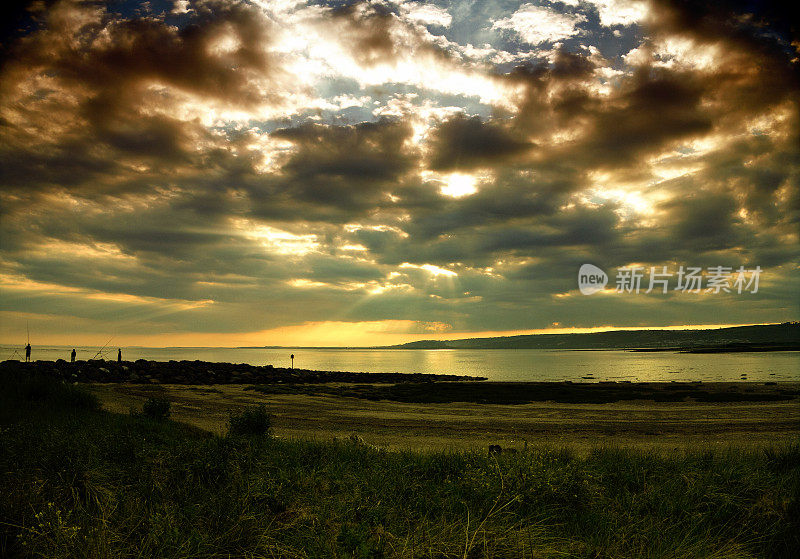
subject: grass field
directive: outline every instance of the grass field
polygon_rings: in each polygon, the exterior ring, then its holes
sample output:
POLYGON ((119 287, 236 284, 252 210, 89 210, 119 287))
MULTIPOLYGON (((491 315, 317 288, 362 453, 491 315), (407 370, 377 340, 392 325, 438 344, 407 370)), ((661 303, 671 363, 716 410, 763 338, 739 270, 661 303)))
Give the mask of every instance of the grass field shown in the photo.
POLYGON ((0 379, 0 519, 0 555, 31 557, 438 557, 708 558, 794 557, 800 548, 800 443, 753 449, 682 450, 668 454, 621 448, 600 448, 580 454, 567 449, 537 444, 515 453, 490 454, 485 451, 414 452, 381 450, 355 440, 317 441, 261 436, 216 435, 185 424, 99 410, 99 400, 83 388, 43 379, 0 379))
MULTIPOLYGON (((172 403, 172 418, 217 434, 224 434, 229 413, 246 406, 264 403, 273 416, 274 433, 279 437, 324 440, 358 435, 371 444, 389 449, 406 450, 484 450, 491 444, 523 450, 526 445, 546 444, 566 447, 583 456, 597 446, 620 446, 666 452, 694 448, 723 449, 731 445, 741 448, 761 448, 794 441, 800 436, 800 406, 797 400, 712 402, 632 400, 598 404, 543 401, 517 405, 481 404, 469 402, 421 403, 337 396, 332 390, 358 390, 351 385, 315 386, 269 386, 225 385, 203 386, 120 384, 88 384, 107 410, 125 413, 132 407, 138 409, 148 397, 167 397, 172 403)), ((747 387, 748 383, 720 383, 705 387, 706 393, 727 394, 731 385, 738 385, 741 394, 753 394, 766 388, 774 391, 796 392, 798 385, 747 387)))

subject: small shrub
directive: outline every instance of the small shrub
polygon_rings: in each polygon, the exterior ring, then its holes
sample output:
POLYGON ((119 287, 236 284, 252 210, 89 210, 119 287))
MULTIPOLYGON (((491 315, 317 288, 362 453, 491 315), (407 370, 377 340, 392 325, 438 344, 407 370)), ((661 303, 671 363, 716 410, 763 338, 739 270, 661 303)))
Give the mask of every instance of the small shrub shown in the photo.
POLYGON ((170 415, 170 404, 169 400, 161 398, 151 397, 144 404, 142 410, 143 414, 147 417, 159 421, 165 421, 170 415))
POLYGON ((234 435, 269 435, 271 423, 271 418, 267 411, 265 406, 262 404, 256 407, 250 407, 238 412, 232 413, 229 419, 229 434, 234 435))

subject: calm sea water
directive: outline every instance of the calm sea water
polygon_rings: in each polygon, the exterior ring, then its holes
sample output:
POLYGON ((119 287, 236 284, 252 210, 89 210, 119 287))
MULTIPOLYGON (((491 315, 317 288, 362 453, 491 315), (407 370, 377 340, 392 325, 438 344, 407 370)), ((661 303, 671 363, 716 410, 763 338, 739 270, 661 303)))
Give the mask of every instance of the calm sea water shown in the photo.
MULTIPOLYGON (((379 372, 455 374, 487 377, 496 381, 595 381, 600 380, 673 381, 800 381, 800 352, 741 353, 719 354, 685 354, 669 352, 641 353, 624 351, 526 350, 392 350, 314 349, 158 348, 125 347, 122 354, 125 360, 143 359, 160 361, 175 360, 198 360, 289 367, 291 354, 295 355, 295 367, 304 369, 379 372)), ((33 347, 32 358, 44 360, 67 359, 72 348, 52 346, 33 347)), ((0 346, 0 359, 19 358, 23 350, 10 346, 0 346)), ((77 359, 95 358, 100 347, 77 347, 77 359)), ((116 359, 116 347, 104 349, 100 355, 107 359, 116 359)))

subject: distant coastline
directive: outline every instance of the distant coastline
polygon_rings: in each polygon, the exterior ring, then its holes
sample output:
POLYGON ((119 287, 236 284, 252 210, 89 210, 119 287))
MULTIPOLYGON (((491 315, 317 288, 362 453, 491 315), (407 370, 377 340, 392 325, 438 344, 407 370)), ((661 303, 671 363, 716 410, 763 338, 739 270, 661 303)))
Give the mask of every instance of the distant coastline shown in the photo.
POLYGON ((378 347, 373 349, 545 349, 600 350, 673 351, 704 353, 744 351, 800 351, 800 322, 787 322, 778 324, 744 326, 699 330, 621 330, 586 333, 542 334, 481 338, 472 338, 442 341, 436 340, 422 340, 399 345, 378 347))
POLYGON ((662 348, 641 348, 630 350, 637 352, 674 352, 700 354, 709 353, 724 353, 757 352, 794 351, 800 351, 800 343, 784 343, 778 342, 771 344, 757 343, 753 344, 749 343, 738 343, 724 344, 717 346, 701 346, 689 348, 682 347, 662 348))

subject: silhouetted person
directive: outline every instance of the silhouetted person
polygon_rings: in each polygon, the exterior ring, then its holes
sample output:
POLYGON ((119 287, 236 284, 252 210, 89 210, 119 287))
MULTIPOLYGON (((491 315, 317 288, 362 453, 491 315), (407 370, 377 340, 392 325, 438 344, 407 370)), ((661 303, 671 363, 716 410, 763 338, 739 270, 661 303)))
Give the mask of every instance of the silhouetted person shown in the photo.
POLYGON ((290 358, 291 360, 291 368, 293 371, 293 361, 295 356, 293 355, 295 354, 291 354, 290 358))
POLYGON ((29 362, 31 357, 31 347, 30 343, 27 343, 26 347, 25 345, 25 350, 26 362, 29 362))
POLYGON ((118 352, 117 361, 120 362, 122 361, 121 348, 118 348, 118 352))
POLYGON ((71 362, 74 363, 76 359, 76 351, 74 348, 71 353, 71 362))

